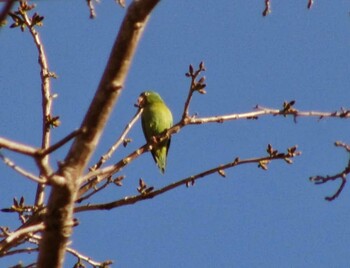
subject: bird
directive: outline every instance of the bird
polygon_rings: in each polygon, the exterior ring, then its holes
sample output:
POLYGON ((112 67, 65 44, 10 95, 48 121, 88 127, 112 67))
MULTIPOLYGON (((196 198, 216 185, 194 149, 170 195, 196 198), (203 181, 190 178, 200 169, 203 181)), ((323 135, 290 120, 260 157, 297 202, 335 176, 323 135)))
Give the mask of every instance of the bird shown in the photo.
MULTIPOLYGON (((154 141, 154 136, 159 135, 172 126, 173 122, 173 117, 171 112, 161 97, 157 92, 151 91, 146 91, 141 93, 138 99, 138 106, 143 109, 141 116, 141 120, 142 128, 147 143, 154 141)), ((159 169, 162 174, 164 174, 166 166, 167 161, 167 157, 171 139, 169 137, 154 145, 151 151, 153 158, 159 169)))

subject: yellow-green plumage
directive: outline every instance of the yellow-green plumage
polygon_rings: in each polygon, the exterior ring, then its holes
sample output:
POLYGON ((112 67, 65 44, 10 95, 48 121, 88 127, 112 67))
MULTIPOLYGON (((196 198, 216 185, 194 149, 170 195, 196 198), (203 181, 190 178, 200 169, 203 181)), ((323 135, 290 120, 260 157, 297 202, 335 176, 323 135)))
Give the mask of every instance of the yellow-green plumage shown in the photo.
MULTIPOLYGON (((153 137, 160 134, 171 127, 173 122, 172 113, 166 105, 158 93, 151 91, 146 91, 141 94, 139 98, 139 104, 143 109, 141 117, 142 126, 143 132, 147 142, 151 142, 153 137)), ((170 144, 170 137, 157 144, 152 148, 151 152, 154 159, 161 172, 164 173, 166 165, 168 151, 170 144)))

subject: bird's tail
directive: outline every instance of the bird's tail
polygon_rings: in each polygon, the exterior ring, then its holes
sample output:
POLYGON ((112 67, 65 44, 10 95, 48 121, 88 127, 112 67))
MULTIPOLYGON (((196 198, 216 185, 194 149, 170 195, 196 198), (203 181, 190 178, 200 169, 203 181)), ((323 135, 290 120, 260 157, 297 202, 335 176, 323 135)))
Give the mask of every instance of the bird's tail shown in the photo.
POLYGON ((166 165, 167 157, 167 147, 163 146, 162 147, 155 150, 154 157, 155 161, 157 165, 160 170, 161 173, 164 174, 166 165))

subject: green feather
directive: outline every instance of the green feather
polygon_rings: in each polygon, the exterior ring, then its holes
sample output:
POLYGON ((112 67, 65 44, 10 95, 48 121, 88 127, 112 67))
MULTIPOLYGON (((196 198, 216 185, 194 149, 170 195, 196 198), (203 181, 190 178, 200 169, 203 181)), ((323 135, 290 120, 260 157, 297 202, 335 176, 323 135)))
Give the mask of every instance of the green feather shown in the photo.
MULTIPOLYGON (((172 113, 166 105, 158 93, 151 91, 146 91, 141 94, 139 100, 139 104, 143 109, 141 117, 142 126, 143 132, 147 142, 151 142, 153 136, 156 136, 160 134, 171 127, 173 122, 172 113)), ((167 159, 168 150, 170 145, 170 138, 157 144, 152 148, 151 152, 154 159, 161 172, 164 173, 166 165, 167 159)))

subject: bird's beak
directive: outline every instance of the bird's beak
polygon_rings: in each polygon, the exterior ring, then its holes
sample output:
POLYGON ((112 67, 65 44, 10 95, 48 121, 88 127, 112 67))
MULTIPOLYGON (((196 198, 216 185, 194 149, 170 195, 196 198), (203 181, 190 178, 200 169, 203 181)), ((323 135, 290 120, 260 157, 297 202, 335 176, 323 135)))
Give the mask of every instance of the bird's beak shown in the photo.
POLYGON ((144 104, 145 101, 144 96, 141 95, 138 99, 137 103, 138 107, 142 108, 144 104))

